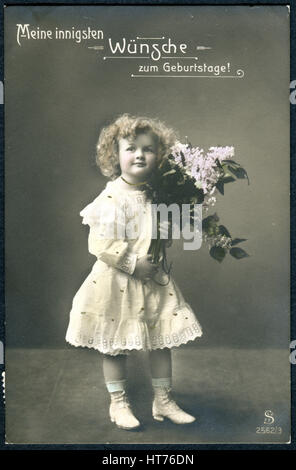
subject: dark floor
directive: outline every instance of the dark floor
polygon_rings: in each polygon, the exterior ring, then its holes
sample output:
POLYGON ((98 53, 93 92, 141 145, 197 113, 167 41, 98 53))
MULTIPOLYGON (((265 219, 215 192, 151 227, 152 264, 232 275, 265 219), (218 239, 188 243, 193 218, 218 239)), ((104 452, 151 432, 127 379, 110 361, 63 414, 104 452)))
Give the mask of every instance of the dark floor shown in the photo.
POLYGON ((174 397, 183 408, 197 417, 197 421, 190 425, 175 425, 167 421, 160 423, 153 421, 151 414, 151 403, 152 393, 147 368, 147 356, 143 353, 132 354, 129 359, 130 397, 135 414, 143 424, 143 429, 137 433, 117 429, 109 420, 108 413, 109 398, 105 389, 101 369, 101 355, 95 351, 69 346, 62 350, 45 349, 7 349, 6 354, 6 443, 55 444, 154 443, 287 443, 290 439, 290 375, 289 353, 285 350, 194 349, 184 347, 173 351, 174 369, 174 397), (274 418, 273 429, 264 424, 266 410, 272 411, 274 418), (255 432, 263 425, 266 433, 255 432))

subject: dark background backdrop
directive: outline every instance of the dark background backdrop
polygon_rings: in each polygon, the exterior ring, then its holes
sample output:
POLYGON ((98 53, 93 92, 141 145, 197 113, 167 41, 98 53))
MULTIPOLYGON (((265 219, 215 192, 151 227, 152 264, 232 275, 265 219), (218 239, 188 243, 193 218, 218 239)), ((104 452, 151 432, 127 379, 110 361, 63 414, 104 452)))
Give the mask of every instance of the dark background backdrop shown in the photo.
POLYGON ((187 300, 193 307, 205 333, 196 346, 227 346, 243 348, 289 347, 289 263, 289 23, 287 7, 167 7, 10 7, 5 8, 5 123, 6 217, 6 342, 9 347, 66 347, 64 339, 73 297, 96 259, 87 252, 87 228, 81 225, 79 211, 102 190, 106 182, 94 165, 95 146, 101 127, 123 112, 161 118, 179 131, 182 141, 187 135, 193 144, 205 148, 217 145, 234 145, 237 159, 248 172, 251 184, 241 181, 226 186, 225 197, 220 197, 215 209, 232 235, 249 239, 242 245, 251 256, 241 261, 228 257, 220 265, 210 257, 206 246, 195 252, 181 250, 181 242, 175 241, 168 254, 174 265, 173 274, 187 300), (241 79, 205 78, 150 78, 132 79, 129 73, 136 73, 137 60, 102 60, 103 53, 86 48, 101 41, 23 41, 20 47, 16 41, 16 23, 27 23, 45 29, 90 27, 104 30, 105 39, 166 36, 177 42, 186 42, 189 46, 204 45, 213 49, 198 52, 199 62, 223 64, 230 61, 234 69, 243 69, 246 75, 241 79))

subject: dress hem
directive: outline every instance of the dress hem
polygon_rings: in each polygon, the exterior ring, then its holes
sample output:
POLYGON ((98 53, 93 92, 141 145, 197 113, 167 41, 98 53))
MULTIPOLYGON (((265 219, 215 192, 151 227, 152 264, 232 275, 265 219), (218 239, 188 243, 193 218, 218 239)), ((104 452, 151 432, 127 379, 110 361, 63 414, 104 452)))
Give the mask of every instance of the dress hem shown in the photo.
POLYGON ((170 349, 181 346, 182 344, 186 344, 191 341, 193 341, 198 338, 202 336, 202 331, 198 332, 191 338, 189 338, 184 341, 180 341, 176 343, 170 345, 166 344, 160 344, 156 346, 151 346, 151 348, 138 347, 132 346, 134 347, 127 348, 120 350, 114 350, 112 351, 108 350, 104 350, 97 346, 90 344, 84 344, 86 343, 81 344, 74 342, 66 338, 66 342, 71 345, 75 347, 81 347, 96 350, 103 354, 114 356, 119 355, 123 355, 121 354, 128 355, 132 351, 150 351, 159 349, 163 349, 167 348, 170 349))

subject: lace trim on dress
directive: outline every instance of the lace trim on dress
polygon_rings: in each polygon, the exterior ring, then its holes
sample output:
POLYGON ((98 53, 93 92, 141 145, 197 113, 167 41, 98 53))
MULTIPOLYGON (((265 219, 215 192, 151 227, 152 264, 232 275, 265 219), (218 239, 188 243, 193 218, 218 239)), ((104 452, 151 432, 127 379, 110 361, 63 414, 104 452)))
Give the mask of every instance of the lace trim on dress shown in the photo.
POLYGON ((117 267, 123 271, 131 275, 132 275, 135 269, 136 264, 137 260, 137 254, 135 253, 126 253, 120 260, 117 264, 117 267))
POLYGON ((197 321, 183 328, 180 333, 164 334, 152 334, 150 340, 147 336, 144 344, 139 335, 132 335, 127 338, 122 338, 116 337, 108 339, 102 337, 101 335, 94 338, 90 338, 82 333, 78 333, 75 339, 66 337, 67 342, 77 347, 77 346, 92 348, 97 350, 104 354, 114 355, 123 354, 127 351, 136 350, 150 350, 168 348, 177 347, 202 336, 202 329, 197 321))

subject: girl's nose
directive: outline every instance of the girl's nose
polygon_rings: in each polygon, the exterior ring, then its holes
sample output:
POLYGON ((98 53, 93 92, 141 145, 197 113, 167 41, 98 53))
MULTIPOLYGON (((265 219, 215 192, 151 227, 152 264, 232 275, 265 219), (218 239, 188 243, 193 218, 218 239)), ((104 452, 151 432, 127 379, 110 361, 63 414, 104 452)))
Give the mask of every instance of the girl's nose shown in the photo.
POLYGON ((140 158, 138 159, 143 159, 144 156, 143 153, 142 149, 137 149, 136 154, 135 152, 135 157, 136 159, 140 158))

